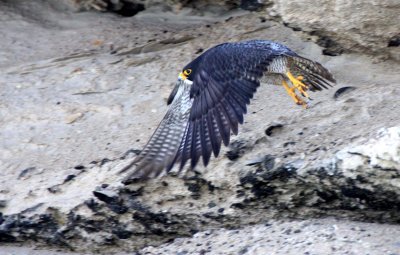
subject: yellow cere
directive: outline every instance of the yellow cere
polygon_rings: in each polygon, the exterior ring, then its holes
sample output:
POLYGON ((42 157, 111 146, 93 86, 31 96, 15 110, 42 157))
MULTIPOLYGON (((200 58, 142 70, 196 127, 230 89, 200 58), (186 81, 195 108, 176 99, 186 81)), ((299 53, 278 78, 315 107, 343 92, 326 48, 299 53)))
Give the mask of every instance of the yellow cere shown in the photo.
POLYGON ((179 74, 179 78, 183 80, 184 80, 188 77, 182 72, 179 74))
POLYGON ((192 70, 190 69, 185 69, 184 71, 179 74, 179 78, 183 80, 187 79, 187 77, 191 74, 192 70))

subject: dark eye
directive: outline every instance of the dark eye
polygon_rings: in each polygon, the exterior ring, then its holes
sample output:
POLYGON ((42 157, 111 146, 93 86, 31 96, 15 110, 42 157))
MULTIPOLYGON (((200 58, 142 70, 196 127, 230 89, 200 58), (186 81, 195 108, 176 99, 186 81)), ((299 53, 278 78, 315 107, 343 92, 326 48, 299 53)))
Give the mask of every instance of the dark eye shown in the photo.
POLYGON ((186 71, 185 69, 183 73, 187 76, 191 74, 192 70, 193 69, 186 69, 186 71))

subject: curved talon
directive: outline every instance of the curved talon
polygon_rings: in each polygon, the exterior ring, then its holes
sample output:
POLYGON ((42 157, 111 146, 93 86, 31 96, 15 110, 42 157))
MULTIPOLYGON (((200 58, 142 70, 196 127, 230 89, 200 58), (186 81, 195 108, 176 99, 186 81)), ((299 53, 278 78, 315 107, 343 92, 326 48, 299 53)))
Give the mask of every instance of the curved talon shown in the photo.
POLYGON ((307 92, 306 92, 309 88, 309 87, 301 81, 305 79, 304 78, 303 76, 297 76, 297 78, 296 78, 289 72, 285 73, 293 85, 302 95, 303 96, 307 98, 310 98, 307 92))
POLYGON ((296 91, 296 87, 289 87, 285 80, 282 80, 282 84, 283 86, 286 90, 290 97, 294 100, 297 105, 301 105, 305 108, 308 108, 308 106, 307 102, 304 101, 296 94, 295 89, 296 91))

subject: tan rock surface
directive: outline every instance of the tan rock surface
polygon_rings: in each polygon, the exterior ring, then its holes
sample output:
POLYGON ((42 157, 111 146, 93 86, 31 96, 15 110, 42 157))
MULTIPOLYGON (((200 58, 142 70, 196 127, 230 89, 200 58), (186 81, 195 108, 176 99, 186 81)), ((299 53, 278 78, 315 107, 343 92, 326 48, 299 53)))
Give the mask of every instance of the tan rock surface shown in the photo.
MULTIPOLYGON (((399 223, 399 179, 397 134, 400 91, 398 87, 400 68, 396 62, 353 53, 334 57, 322 55, 322 48, 310 41, 304 41, 304 35, 280 24, 268 17, 267 12, 249 13, 238 11, 221 15, 188 16, 187 8, 180 13, 162 12, 156 9, 125 19, 109 14, 60 12, 46 1, 42 3, 54 14, 44 15, 42 7, 29 3, 30 12, 20 11, 26 1, 0 2, 0 16, 2 41, 0 56, 0 92, 0 242, 28 242, 34 239, 42 244, 88 251, 128 251, 150 245, 158 245, 178 237, 190 236, 199 231, 222 228, 244 228, 251 233, 251 226, 279 216, 285 223, 288 217, 307 218, 329 216, 367 221, 399 223), (167 109, 165 102, 180 69, 202 51, 218 43, 255 38, 275 40, 284 43, 302 55, 320 61, 335 74, 338 84, 334 89, 313 94, 313 105, 307 111, 295 105, 281 87, 263 85, 252 102, 239 135, 207 169, 198 169, 201 174, 190 173, 186 178, 169 177, 125 186, 119 182, 124 176, 116 174, 142 148, 167 109), (337 88, 348 86, 355 88, 333 98, 337 88), (282 125, 267 136, 264 131, 275 124, 282 125), (386 149, 374 154, 374 147, 386 149)), ((320 230, 332 225, 332 220, 322 220, 314 228, 320 230)), ((392 234, 398 232, 398 225, 386 226, 392 234)), ((370 254, 379 254, 386 246, 380 246, 370 254)), ((377 225, 364 225, 370 232, 377 225)), ((366 240, 362 233, 355 233, 362 240, 366 240)), ((386 239, 381 238, 376 243, 384 243, 386 239)), ((287 222, 296 226, 303 223, 287 222)))
POLYGON ((400 52, 398 47, 400 43, 400 18, 398 14, 400 11, 400 2, 395 0, 371 1, 349 1, 341 0, 337 1, 327 0, 320 1, 306 0, 295 1, 281 0, 274 0, 270 12, 281 17, 283 22, 287 23, 291 27, 298 28, 312 35, 316 35, 316 41, 324 47, 328 48, 326 52, 329 54, 339 54, 343 51, 355 51, 373 54, 382 56, 389 56, 399 61, 400 59, 400 52))

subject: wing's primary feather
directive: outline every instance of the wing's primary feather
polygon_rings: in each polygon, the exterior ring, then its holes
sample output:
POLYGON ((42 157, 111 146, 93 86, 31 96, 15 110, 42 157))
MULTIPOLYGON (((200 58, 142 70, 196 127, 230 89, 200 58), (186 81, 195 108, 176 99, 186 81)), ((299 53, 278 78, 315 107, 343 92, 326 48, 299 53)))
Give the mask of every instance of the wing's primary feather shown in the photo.
POLYGON ((216 157, 219 154, 222 141, 225 145, 229 145, 230 133, 238 134, 238 124, 243 124, 243 116, 247 111, 246 105, 249 104, 251 99, 259 86, 259 80, 268 65, 277 55, 266 45, 262 48, 256 48, 237 43, 239 44, 223 44, 211 49, 203 56, 193 80, 193 83, 190 94, 193 99, 193 104, 189 119, 188 127, 183 138, 179 149, 174 160, 170 166, 169 171, 175 162, 180 162, 180 169, 182 169, 187 161, 190 160, 192 169, 197 163, 200 156, 202 156, 204 165, 208 164, 212 151, 216 157))
POLYGON ((179 80, 174 91, 174 100, 172 100, 170 107, 165 116, 159 125, 147 144, 139 155, 134 160, 131 164, 123 168, 120 172, 124 172, 136 164, 135 170, 128 176, 128 179, 140 179, 159 176, 166 167, 172 163, 178 150, 184 134, 187 124, 189 120, 190 110, 192 106, 193 99, 190 98, 190 85, 185 83, 181 80, 179 80))

